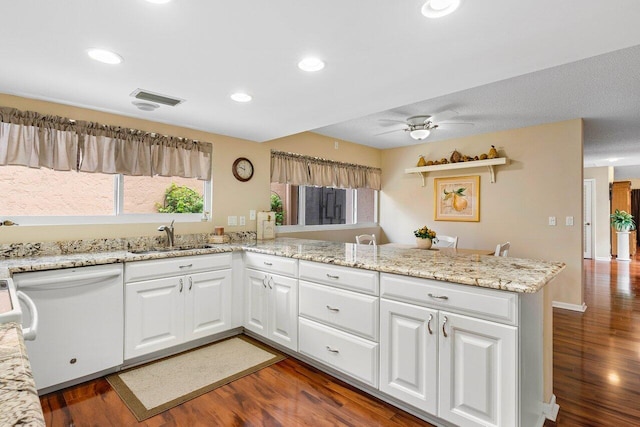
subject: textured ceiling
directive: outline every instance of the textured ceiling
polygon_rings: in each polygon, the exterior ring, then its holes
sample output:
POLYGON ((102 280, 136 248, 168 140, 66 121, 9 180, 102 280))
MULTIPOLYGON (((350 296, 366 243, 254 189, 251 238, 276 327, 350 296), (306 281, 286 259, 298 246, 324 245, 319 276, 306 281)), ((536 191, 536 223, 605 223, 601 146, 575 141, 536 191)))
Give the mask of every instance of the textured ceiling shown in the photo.
POLYGON ((419 12, 424 0, 328 0, 322 1, 248 0, 229 2, 206 0, 175 0, 163 6, 135 0, 39 2, 1 0, 3 20, 0 29, 0 92, 112 112, 261 142, 316 128, 340 138, 375 146, 396 146, 414 143, 403 131, 386 138, 373 137, 380 129, 360 125, 378 112, 390 110, 379 117, 405 119, 419 102, 419 114, 455 108, 462 119, 476 126, 438 129, 431 140, 583 116, 588 147, 594 142, 594 155, 606 145, 624 143, 634 146, 625 127, 636 119, 634 113, 622 114, 617 104, 633 105, 638 97, 637 85, 612 86, 617 77, 627 82, 638 68, 636 48, 629 51, 632 58, 613 56, 611 60, 595 58, 610 73, 603 85, 601 70, 578 61, 640 44, 640 1, 618 0, 611 8, 596 0, 464 1, 457 13, 438 20, 425 19, 419 12), (133 106, 129 94, 137 88, 186 99, 185 104, 144 113, 133 106), (84 51, 92 46, 112 49, 124 57, 124 63, 112 67, 89 60, 84 51), (308 74, 296 69, 296 63, 308 53, 322 57, 328 66, 321 72, 308 74), (249 92, 255 99, 249 104, 236 104, 228 96, 239 89, 249 92), (573 77, 556 67, 564 64, 581 69, 573 77), (355 131, 344 128, 351 122, 355 131))

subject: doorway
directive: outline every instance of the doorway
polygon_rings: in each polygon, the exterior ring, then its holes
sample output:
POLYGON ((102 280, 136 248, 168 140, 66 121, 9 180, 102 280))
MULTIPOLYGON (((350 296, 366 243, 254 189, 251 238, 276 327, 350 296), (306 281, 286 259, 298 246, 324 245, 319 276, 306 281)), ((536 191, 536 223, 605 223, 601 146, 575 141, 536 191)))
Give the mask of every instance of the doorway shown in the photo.
POLYGON ((595 199, 594 195, 595 183, 595 179, 584 179, 583 184, 583 244, 584 254, 583 258, 588 259, 593 259, 593 249, 595 245, 594 239, 593 226, 595 199))

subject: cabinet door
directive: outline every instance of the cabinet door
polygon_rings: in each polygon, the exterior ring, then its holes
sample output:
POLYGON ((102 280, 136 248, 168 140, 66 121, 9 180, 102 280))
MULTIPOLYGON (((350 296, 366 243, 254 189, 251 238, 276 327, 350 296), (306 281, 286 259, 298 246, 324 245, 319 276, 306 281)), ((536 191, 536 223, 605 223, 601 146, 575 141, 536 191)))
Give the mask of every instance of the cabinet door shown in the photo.
POLYGON ((440 325, 439 336, 439 377, 440 385, 439 416, 460 426, 517 426, 517 328, 496 323, 440 311, 439 318, 440 325))
POLYGON ((185 290, 183 277, 172 277, 132 283, 125 286, 125 359, 129 359, 179 344, 184 340, 184 306, 182 294, 185 290))
POLYGON ((437 406, 437 348, 438 340, 437 311, 404 303, 381 299, 380 304, 380 390, 403 401, 429 413, 436 414, 437 406))
POLYGON ((297 279, 276 275, 269 275, 267 282, 269 297, 269 333, 268 338, 282 345, 295 351, 298 351, 298 283, 297 279))
POLYGON ((196 339, 224 331, 230 327, 231 293, 232 273, 231 269, 192 274, 185 277, 185 341, 196 339))
POLYGON ((268 306, 268 289, 266 284, 267 274, 256 270, 249 269, 245 269, 245 296, 246 300, 245 313, 245 328, 263 336, 268 336, 268 316, 267 312, 268 306))

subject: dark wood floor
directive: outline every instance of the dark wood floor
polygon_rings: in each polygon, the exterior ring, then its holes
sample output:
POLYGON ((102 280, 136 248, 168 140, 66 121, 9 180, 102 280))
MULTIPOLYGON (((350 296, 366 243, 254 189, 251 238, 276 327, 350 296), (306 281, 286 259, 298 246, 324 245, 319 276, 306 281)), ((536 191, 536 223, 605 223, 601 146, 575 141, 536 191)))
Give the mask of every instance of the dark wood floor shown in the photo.
MULTIPOLYGON (((265 426, 430 426, 426 423, 376 399, 369 397, 305 364, 291 358, 222 387, 139 424, 106 381, 100 379, 43 396, 41 401, 48 426, 265 426)), ((546 427, 565 426, 614 426, 619 427, 640 426, 640 267, 640 259, 628 263, 585 261, 587 311, 583 314, 554 308, 554 392, 561 409, 556 424, 547 420, 546 427)))
POLYGON ((614 426, 619 427, 640 426, 640 260, 637 256, 632 262, 609 262, 585 260, 586 297, 587 311, 583 313, 554 309, 554 390, 560 410, 556 423, 547 422, 544 426, 614 426))

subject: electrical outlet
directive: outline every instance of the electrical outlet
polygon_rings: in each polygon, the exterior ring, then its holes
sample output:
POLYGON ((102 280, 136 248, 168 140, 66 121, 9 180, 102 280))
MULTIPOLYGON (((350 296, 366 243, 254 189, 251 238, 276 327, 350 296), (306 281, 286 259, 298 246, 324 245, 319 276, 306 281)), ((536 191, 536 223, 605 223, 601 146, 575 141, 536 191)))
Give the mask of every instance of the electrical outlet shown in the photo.
POLYGON ((250 210, 249 219, 252 220, 256 220, 256 210, 250 210))
POLYGON ((338 141, 334 141, 334 149, 339 149, 339 143, 338 141))
POLYGON ((228 226, 237 226, 237 216, 228 216, 228 226))
POLYGON ((241 226, 245 226, 246 224, 246 216, 240 216, 239 219, 239 225, 241 226))
POLYGON ((566 219, 566 226, 573 226, 574 224, 574 217, 572 216, 567 216, 566 219))
POLYGON ((551 226, 556 226, 556 217, 554 216, 550 216, 548 220, 548 225, 551 226))

